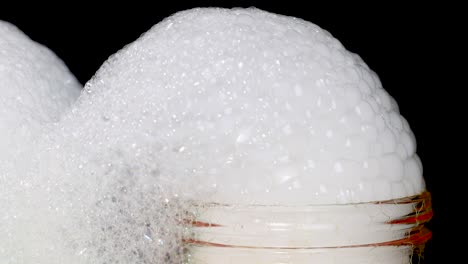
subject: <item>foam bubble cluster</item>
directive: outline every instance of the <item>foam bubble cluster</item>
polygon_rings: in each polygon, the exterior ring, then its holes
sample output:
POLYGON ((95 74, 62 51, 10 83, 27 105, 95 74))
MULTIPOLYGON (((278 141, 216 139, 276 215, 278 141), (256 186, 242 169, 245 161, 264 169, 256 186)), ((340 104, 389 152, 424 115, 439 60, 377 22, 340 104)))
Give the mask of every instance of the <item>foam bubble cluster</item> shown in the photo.
POLYGON ((180 242, 184 231, 179 223, 191 201, 236 204, 273 205, 336 204, 384 200, 418 194, 425 189, 420 160, 415 153, 416 143, 407 121, 400 115, 396 102, 382 87, 378 77, 358 56, 346 50, 339 41, 318 26, 300 19, 273 14, 255 8, 243 9, 198 8, 177 13, 161 22, 110 58, 86 85, 75 107, 44 140, 45 149, 39 156, 37 184, 47 181, 52 189, 43 188, 40 193, 47 194, 48 212, 59 220, 56 247, 66 247, 72 257, 80 263, 183 263, 180 242))
POLYGON ((42 123, 58 121, 59 117, 79 95, 81 87, 75 78, 68 70, 61 60, 47 48, 33 41, 13 25, 6 22, 0 21, 0 131, 0 159, 5 159, 17 148, 17 144, 32 136, 37 131, 37 127, 42 123))
MULTIPOLYGON (((40 251, 49 245, 47 241, 47 228, 42 228, 53 223, 46 215, 39 215, 35 205, 40 201, 47 207, 46 197, 37 196, 31 183, 29 171, 40 134, 46 125, 59 121, 60 116, 65 112, 78 97, 81 90, 81 86, 62 61, 49 49, 33 41, 12 24, 0 20, 0 195, 0 263, 38 263, 34 257, 44 253, 40 251)), ((40 185, 52 187, 53 182, 44 182, 40 185)))
POLYGON ((89 127, 101 133, 91 132, 93 144, 108 145, 112 142, 126 142, 120 148, 133 147, 137 149, 156 142, 162 146, 151 151, 160 159, 164 156, 166 168, 157 168, 162 173, 196 182, 196 187, 213 190, 213 196, 207 199, 222 203, 244 203, 267 204, 283 203, 328 204, 383 200, 417 194, 424 190, 421 165, 415 153, 416 146, 414 137, 406 120, 400 115, 396 102, 382 87, 378 77, 358 56, 348 51, 326 31, 311 23, 299 19, 273 14, 256 9, 196 9, 174 15, 156 26, 110 59, 87 85, 76 114, 82 129, 76 133, 90 135, 89 127))

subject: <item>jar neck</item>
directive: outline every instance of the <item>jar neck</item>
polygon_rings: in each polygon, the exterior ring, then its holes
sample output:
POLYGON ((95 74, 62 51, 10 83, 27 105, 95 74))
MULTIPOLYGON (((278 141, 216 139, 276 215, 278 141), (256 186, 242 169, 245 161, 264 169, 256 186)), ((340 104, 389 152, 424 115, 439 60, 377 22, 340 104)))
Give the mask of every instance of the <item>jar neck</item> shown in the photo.
MULTIPOLYGON (((244 256, 238 263, 308 263, 312 260, 327 263, 323 258, 330 259, 348 256, 364 263, 386 263, 385 259, 375 262, 376 258, 386 257, 394 263, 398 259, 408 258, 431 237, 431 233, 423 225, 432 218, 431 200, 428 191, 420 195, 392 200, 367 203, 332 205, 283 206, 246 205, 198 204, 194 206, 194 220, 190 224, 190 233, 185 239, 191 259, 212 259, 216 254, 235 257, 244 256), (249 256, 256 259, 264 257, 266 262, 248 262, 249 256), (292 259, 297 258, 296 262, 281 262, 285 256, 292 259)), ((225 262, 193 262, 189 263, 227 263, 225 262)))

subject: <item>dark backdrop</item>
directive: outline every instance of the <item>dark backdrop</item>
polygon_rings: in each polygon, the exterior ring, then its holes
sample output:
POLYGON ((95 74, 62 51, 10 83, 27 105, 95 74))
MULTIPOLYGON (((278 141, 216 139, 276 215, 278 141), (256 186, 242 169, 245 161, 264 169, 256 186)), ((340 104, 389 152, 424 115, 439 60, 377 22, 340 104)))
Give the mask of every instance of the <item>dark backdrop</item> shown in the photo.
POLYGON ((425 263, 457 263, 465 254, 456 247, 455 237, 464 237, 463 208, 463 180, 467 175, 463 169, 464 131, 461 125, 466 121, 464 110, 466 106, 463 91, 466 85, 455 81, 467 66, 456 66, 455 61, 463 61, 464 48, 458 37, 466 32, 457 28, 462 23, 457 11, 461 8, 438 3, 370 5, 345 5, 334 2, 326 6, 313 3, 306 4, 287 1, 277 4, 254 1, 191 1, 190 5, 174 1, 170 3, 145 5, 134 1, 121 6, 115 0, 114 5, 103 8, 94 5, 67 3, 62 5, 37 7, 27 5, 12 7, 0 7, 0 19, 13 23, 34 40, 47 46, 61 57, 83 85, 107 58, 164 18, 178 11, 198 6, 241 7, 253 6, 272 12, 299 17, 312 22, 329 31, 351 51, 359 54, 364 60, 380 77, 384 87, 398 102, 402 114, 409 122, 416 136, 418 145, 417 151, 424 165, 424 173, 428 190, 432 193, 435 216, 429 225, 435 234, 426 247, 425 263))

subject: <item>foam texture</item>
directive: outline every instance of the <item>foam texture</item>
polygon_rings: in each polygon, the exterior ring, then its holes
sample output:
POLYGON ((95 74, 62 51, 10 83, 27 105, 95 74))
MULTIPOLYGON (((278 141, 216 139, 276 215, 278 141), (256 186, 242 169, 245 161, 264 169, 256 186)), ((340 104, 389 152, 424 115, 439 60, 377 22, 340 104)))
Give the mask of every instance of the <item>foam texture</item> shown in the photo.
POLYGON ((162 146, 154 154, 176 164, 177 170, 168 169, 173 178, 196 179, 203 190, 210 186, 216 194, 210 200, 223 203, 305 203, 310 204, 343 203, 390 199, 417 194, 423 190, 421 166, 415 153, 416 146, 414 136, 405 120, 399 113, 396 102, 383 88, 378 78, 357 55, 349 52, 326 31, 306 21, 250 9, 244 10, 200 9, 180 13, 157 25, 137 41, 128 46, 110 59, 86 86, 86 92, 81 99, 75 123, 104 133, 90 132, 88 128, 77 132, 93 136, 92 141, 108 145, 121 141, 138 147, 157 142, 162 146))
POLYGON ((415 139, 406 120, 400 115, 396 102, 382 87, 378 77, 357 55, 348 51, 326 31, 311 23, 300 19, 273 14, 255 8, 241 9, 198 8, 176 13, 156 25, 138 39, 110 57, 87 84, 74 108, 44 140, 45 146, 39 155, 35 181, 48 206, 42 210, 56 222, 52 246, 58 252, 67 252, 67 263, 183 263, 180 243, 184 230, 179 223, 191 201, 236 204, 276 205, 337 204, 384 200, 418 194, 425 189, 421 164, 417 156, 415 139))
MULTIPOLYGON (((29 191, 32 187, 27 175, 32 163, 32 157, 41 133, 46 124, 58 122, 61 116, 79 96, 82 87, 63 62, 50 50, 44 46, 35 42, 29 38, 15 26, 7 22, 0 21, 0 171, 0 263, 35 263, 34 258, 28 259, 28 251, 35 250, 37 254, 40 250, 42 241, 41 237, 35 229, 43 224, 34 221, 47 220, 49 219, 37 219, 35 210, 30 201, 43 198, 34 195, 29 191)), ((52 186, 47 181, 43 185, 52 186)))
POLYGON ((7 22, 0 22, 0 91, 2 95, 0 99, 0 159, 5 159, 15 149, 15 145, 34 134, 40 123, 58 121, 60 115, 79 95, 81 86, 62 61, 49 49, 33 41, 13 25, 7 22))

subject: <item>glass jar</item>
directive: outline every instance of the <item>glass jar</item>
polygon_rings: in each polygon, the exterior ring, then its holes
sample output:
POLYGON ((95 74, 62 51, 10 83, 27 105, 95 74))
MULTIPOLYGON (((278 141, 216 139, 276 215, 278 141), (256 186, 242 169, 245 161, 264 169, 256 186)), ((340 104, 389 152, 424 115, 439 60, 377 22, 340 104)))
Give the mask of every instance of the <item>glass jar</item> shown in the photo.
POLYGON ((205 204, 194 204, 194 220, 189 222, 191 232, 184 240, 188 250, 186 263, 191 264, 299 264, 312 263, 329 264, 333 263, 366 264, 409 264, 423 254, 424 245, 431 236, 431 232, 423 225, 432 218, 431 197, 427 191, 419 195, 393 200, 365 203, 326 205, 289 206, 205 204))

